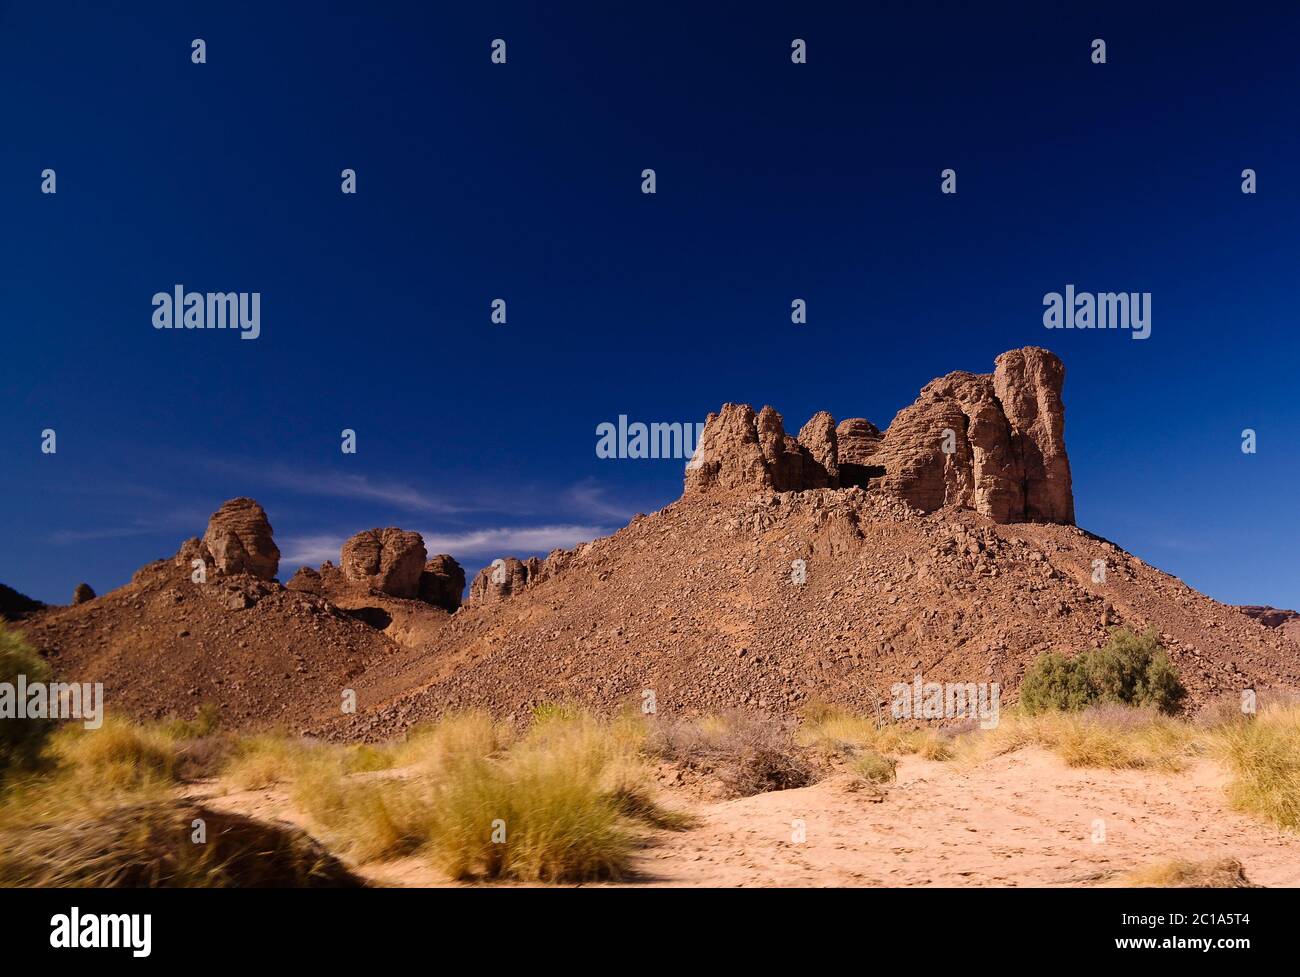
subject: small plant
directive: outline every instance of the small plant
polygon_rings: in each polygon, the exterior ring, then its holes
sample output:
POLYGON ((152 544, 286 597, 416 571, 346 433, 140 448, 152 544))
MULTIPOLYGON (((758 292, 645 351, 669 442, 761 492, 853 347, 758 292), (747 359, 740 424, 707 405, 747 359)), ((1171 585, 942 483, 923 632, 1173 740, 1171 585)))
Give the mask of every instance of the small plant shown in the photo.
POLYGON ((897 760, 893 758, 884 756, 869 749, 864 749, 853 754, 849 762, 850 769, 864 780, 873 783, 884 783, 896 779, 897 760))
POLYGON ((166 732, 175 739, 197 739, 211 736, 219 730, 221 723, 220 707, 214 702, 204 702, 193 720, 173 719, 165 723, 163 727, 166 732))
POLYGON ((1020 686, 1020 705, 1030 715, 1052 710, 1076 711, 1092 705, 1112 703, 1152 708, 1165 713, 1175 713, 1185 695, 1185 690, 1153 630, 1141 636, 1125 629, 1117 629, 1103 648, 1083 652, 1070 658, 1055 652, 1044 653, 1030 666, 1020 686))

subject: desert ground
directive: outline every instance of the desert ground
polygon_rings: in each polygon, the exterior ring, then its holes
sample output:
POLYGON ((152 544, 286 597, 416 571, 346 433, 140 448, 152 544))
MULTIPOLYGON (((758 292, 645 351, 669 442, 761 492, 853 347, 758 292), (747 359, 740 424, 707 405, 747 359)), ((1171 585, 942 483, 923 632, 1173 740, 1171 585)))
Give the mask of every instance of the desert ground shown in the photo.
MULTIPOLYGON (((695 816, 697 825, 684 831, 654 830, 634 857, 628 878, 622 883, 585 883, 601 885, 739 887, 983 886, 1082 887, 1126 884, 1131 873, 1177 863, 1204 864, 1235 860, 1251 885, 1291 887, 1300 886, 1300 836, 1270 827, 1228 808, 1223 797, 1227 776, 1218 764, 1202 760, 1177 773, 1074 769, 1043 749, 1031 748, 973 765, 903 758, 895 782, 883 786, 863 784, 850 774, 837 774, 810 786, 724 800, 710 800, 693 791, 660 785, 664 804, 695 816), (801 819, 807 828, 804 842, 792 841, 793 828, 801 819), (1092 841, 1097 818, 1105 822, 1104 841, 1092 841)), ((284 789, 238 790, 213 779, 197 785, 185 794, 214 808, 313 829, 312 822, 284 789)), ((460 884, 415 855, 355 867, 374 886, 427 887, 460 884)), ((359 777, 402 776, 398 771, 359 777)))

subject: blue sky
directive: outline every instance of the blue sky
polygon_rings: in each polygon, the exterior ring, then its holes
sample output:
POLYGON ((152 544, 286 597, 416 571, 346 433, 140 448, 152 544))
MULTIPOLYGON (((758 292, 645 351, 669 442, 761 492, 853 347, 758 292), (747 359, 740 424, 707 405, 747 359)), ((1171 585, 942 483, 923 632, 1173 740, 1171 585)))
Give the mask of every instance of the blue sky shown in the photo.
POLYGON ((268 509, 289 575, 300 561, 319 563, 352 531, 387 524, 414 529, 474 570, 499 555, 541 552, 607 532, 680 494, 682 462, 597 459, 595 427, 606 420, 697 421, 726 401, 773 404, 795 430, 817 409, 887 423, 928 380, 956 368, 987 372, 1001 350, 1045 344, 1066 360, 1067 431, 1079 522, 1220 600, 1300 606, 1295 560, 1298 407, 1295 391, 1300 70, 1291 48, 1300 17, 1239 8, 1217 16, 1092 4, 1007 6, 994 13, 958 3, 841 11, 842 5, 463 5, 53 4, 0 3, 0 321, 7 355, 0 357, 0 580, 40 599, 64 602, 81 579, 103 592, 196 533, 224 498, 251 494, 268 509), (1083 290, 1152 292, 1153 335, 1044 330, 1041 299, 1069 282, 1083 290), (262 335, 153 330, 151 296, 174 287, 262 293, 262 335), (808 325, 790 324, 790 301, 808 300, 808 325), (942 168, 957 170, 958 194, 939 194, 942 168), (358 194, 340 193, 342 168, 357 170, 358 194), (1258 171, 1259 193, 1239 192, 1244 167, 1258 171), (790 64, 794 37, 808 41, 808 64, 790 64), (40 453, 42 429, 57 430, 58 454, 40 453), (357 454, 340 454, 341 429, 357 431, 357 454), (507 40, 507 64, 489 62, 492 39, 507 40), (489 322, 492 299, 507 300, 507 324, 489 322), (207 64, 190 63, 191 39, 207 41, 207 64), (57 171, 58 194, 40 193, 42 169, 57 171), (639 192, 643 168, 656 169, 658 193, 639 192), (1108 64, 1090 63, 1094 37, 1106 39, 1108 64), (1258 431, 1258 453, 1241 453, 1242 429, 1258 431))

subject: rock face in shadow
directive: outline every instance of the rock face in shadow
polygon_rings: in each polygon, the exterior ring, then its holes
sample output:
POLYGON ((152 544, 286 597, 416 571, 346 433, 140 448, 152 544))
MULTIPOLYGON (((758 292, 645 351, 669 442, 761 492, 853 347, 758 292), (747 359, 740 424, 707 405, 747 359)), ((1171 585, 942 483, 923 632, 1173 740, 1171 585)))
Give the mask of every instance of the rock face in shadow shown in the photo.
POLYGON ((425 602, 442 608, 450 612, 456 611, 461 605, 466 579, 464 570, 459 563, 448 554, 439 554, 430 559, 424 568, 420 576, 418 597, 425 602))
POLYGON ((1063 364, 1045 348, 1029 347, 999 355, 992 374, 955 372, 927 383, 914 403, 900 411, 883 434, 868 420, 853 417, 837 425, 827 412, 819 412, 804 426, 797 439, 785 434, 782 416, 769 406, 757 413, 747 405, 728 404, 708 418, 697 453, 686 472, 685 496, 860 487, 896 498, 925 513, 947 506, 971 509, 1002 523, 1026 521, 1073 524, 1074 512, 1070 469, 1064 441, 1063 364))

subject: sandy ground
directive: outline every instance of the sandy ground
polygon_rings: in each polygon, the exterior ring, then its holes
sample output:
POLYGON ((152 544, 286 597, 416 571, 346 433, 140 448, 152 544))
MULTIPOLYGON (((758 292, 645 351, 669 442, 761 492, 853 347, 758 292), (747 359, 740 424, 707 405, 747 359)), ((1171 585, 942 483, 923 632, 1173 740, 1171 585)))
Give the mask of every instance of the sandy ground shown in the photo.
MULTIPOLYGON (((1173 859, 1196 861, 1228 857, 1239 859, 1250 882, 1267 886, 1300 886, 1300 836, 1285 834, 1226 808, 1219 767, 1205 760, 1178 774, 1071 769, 1045 751, 1026 750, 967 767, 908 758, 899 764, 897 781, 884 789, 858 788, 849 776, 836 776, 809 787, 714 803, 665 792, 664 803, 695 813, 699 825, 683 832, 656 832, 636 861, 637 886, 1089 886, 1114 884, 1125 871, 1173 859)), ((199 792, 214 806, 312 827, 279 790, 221 794, 218 785, 208 785, 199 792)), ((446 886, 449 881, 417 857, 361 866, 359 872, 382 886, 446 886)))

